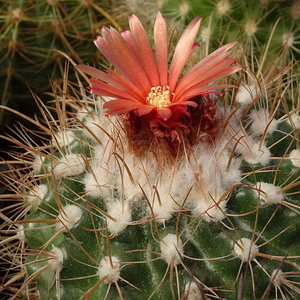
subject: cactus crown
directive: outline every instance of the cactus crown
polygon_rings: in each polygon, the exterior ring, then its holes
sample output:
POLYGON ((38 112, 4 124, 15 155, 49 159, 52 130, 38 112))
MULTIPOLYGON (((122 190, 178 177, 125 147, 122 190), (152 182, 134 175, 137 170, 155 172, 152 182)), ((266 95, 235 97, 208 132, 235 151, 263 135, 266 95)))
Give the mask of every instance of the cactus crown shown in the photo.
MULTIPOLYGON (((158 146, 161 150, 163 143, 168 145, 167 151, 176 156, 181 145, 190 141, 197 142, 196 133, 213 132, 219 126, 215 124, 216 118, 216 105, 215 100, 211 99, 210 94, 217 93, 216 89, 231 87, 230 85, 210 84, 218 79, 241 70, 242 66, 232 65, 236 60, 228 57, 235 43, 231 43, 222 47, 208 56, 183 75, 182 71, 188 59, 199 45, 194 42, 196 36, 200 26, 201 19, 197 16, 186 28, 177 44, 168 70, 167 28, 165 20, 159 11, 154 24, 154 37, 155 51, 153 52, 145 31, 139 19, 134 15, 129 17, 130 30, 118 33, 113 29, 102 28, 102 36, 98 36, 95 40, 95 44, 106 57, 119 73, 111 71, 103 72, 87 66, 77 66, 78 69, 91 75, 96 78, 91 79, 91 92, 97 95, 114 98, 103 105, 108 116, 121 115, 128 125, 128 138, 140 146, 140 140, 147 141, 146 148, 147 153, 151 146, 159 141, 158 146), (122 52, 122 59, 118 56, 122 52)), ((162 152, 155 148, 154 152, 162 152)))

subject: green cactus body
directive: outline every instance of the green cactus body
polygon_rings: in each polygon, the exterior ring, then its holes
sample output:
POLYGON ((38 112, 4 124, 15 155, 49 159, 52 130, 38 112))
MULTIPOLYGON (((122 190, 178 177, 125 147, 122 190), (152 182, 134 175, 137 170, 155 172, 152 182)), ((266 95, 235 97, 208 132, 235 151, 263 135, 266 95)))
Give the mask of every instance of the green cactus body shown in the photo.
MULTIPOLYGON (((245 129, 227 114, 221 117, 228 121, 230 129, 215 139, 216 147, 206 143, 197 145, 189 155, 177 161, 175 165, 164 165, 162 169, 155 157, 137 158, 126 149, 126 139, 121 136, 121 129, 104 118, 92 113, 85 118, 82 129, 77 124, 73 139, 67 146, 65 141, 59 145, 60 150, 53 154, 51 159, 44 159, 36 178, 40 178, 33 189, 34 195, 30 195, 31 211, 25 218, 24 233, 29 252, 25 263, 29 278, 34 277, 38 284, 41 299, 179 299, 185 295, 186 299, 194 299, 192 295, 236 299, 239 285, 243 285, 244 298, 255 296, 260 299, 264 294, 267 299, 281 298, 280 291, 286 288, 297 298, 300 247, 299 240, 300 228, 298 207, 299 203, 299 150, 288 139, 294 139, 295 129, 286 121, 274 124, 273 131, 263 136, 266 142, 259 149, 262 133, 253 138, 249 135, 244 136, 245 129), (84 127, 92 130, 97 139, 91 138, 84 127), (273 154, 284 151, 280 159, 273 154), (278 132, 286 138, 278 141, 278 132), (91 129, 91 122, 96 125, 91 129)), ((260 116, 268 124, 266 112, 260 110, 260 116)))
MULTIPOLYGON (((172 299, 278 299, 299 298, 300 290, 300 227, 299 178, 300 154, 298 146, 300 124, 299 115, 294 111, 276 120, 268 109, 266 99, 282 88, 282 77, 274 76, 273 85, 259 92, 245 83, 236 91, 223 96, 213 93, 200 95, 195 101, 207 103, 200 118, 192 118, 197 111, 195 106, 178 108, 186 110, 184 116, 176 115, 182 123, 176 127, 166 119, 158 118, 156 114, 134 115, 125 113, 107 118, 102 108, 103 99, 107 110, 111 100, 105 97, 88 96, 80 89, 80 98, 73 101, 59 93, 56 96, 59 121, 46 122, 53 137, 48 146, 42 149, 33 148, 19 160, 31 163, 31 173, 23 176, 21 182, 22 212, 4 224, 14 236, 5 242, 8 246, 12 238, 20 240, 16 257, 24 260, 19 274, 26 274, 25 282, 12 298, 30 294, 31 283, 36 282, 40 299, 64 300, 95 299, 115 300, 172 299), (137 132, 143 132, 146 122, 150 118, 153 137, 141 136, 148 147, 142 151, 136 146, 141 144, 137 132), (184 133, 190 138, 174 155, 175 140, 169 139, 169 134, 184 133), (66 100, 75 111, 68 116, 63 110, 66 100), (186 115, 196 124, 187 128, 186 115), (226 96, 232 101, 226 105, 226 96)), ((150 91, 146 100, 165 104, 169 90, 160 88, 150 91)), ((85 66, 80 66, 79 70, 103 76, 85 66)), ((101 83, 91 80, 93 93, 101 83)), ((134 18, 131 25, 138 27, 138 21, 134 18)), ((19 182, 11 181, 12 189, 19 182)), ((230 70, 234 72, 240 70, 238 66, 230 70)), ((104 29, 104 36, 111 29, 104 29)), ((195 20, 192 27, 199 23, 195 20)))
MULTIPOLYGON (((241 55, 246 55, 250 58, 259 57, 263 48, 268 48, 268 55, 273 62, 284 45, 288 53, 284 58, 294 61, 299 60, 299 51, 298 47, 299 37, 300 3, 298 0, 292 1, 274 1, 270 0, 252 1, 221 0, 211 1, 184 0, 174 1, 155 1, 160 4, 162 12, 172 18, 177 27, 184 25, 191 19, 196 16, 203 16, 201 33, 199 37, 199 42, 204 45, 207 43, 211 48, 219 47, 220 43, 225 44, 233 40, 237 40, 245 45, 242 49, 241 55)), ((138 8, 135 12, 139 13, 138 8)))
MULTIPOLYGON (((32 92, 39 95, 45 102, 48 98, 41 93, 51 92, 50 79, 60 79, 65 75, 64 56, 59 51, 63 52, 78 62, 84 61, 86 63, 99 62, 99 54, 90 42, 96 34, 97 28, 114 21, 113 17, 108 14, 103 3, 101 7, 91 1, 64 0, 52 1, 40 0, 34 1, 22 0, 0 1, 0 39, 1 45, 0 52, 1 72, 0 76, 1 104, 15 109, 28 115, 38 111, 36 104, 32 97, 32 92), (76 53, 80 53, 80 57, 76 53)), ((4 112, 2 107, 0 116, 2 120, 4 112)))

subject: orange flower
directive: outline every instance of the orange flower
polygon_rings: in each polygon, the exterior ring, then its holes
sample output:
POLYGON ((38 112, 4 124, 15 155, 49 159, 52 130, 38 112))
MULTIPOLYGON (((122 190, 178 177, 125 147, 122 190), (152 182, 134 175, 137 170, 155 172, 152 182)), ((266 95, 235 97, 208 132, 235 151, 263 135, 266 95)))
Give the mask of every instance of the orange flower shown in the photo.
POLYGON ((200 46, 194 42, 200 26, 201 18, 197 17, 188 25, 178 42, 169 69, 168 65, 168 54, 167 29, 164 17, 158 12, 154 26, 154 52, 151 46, 144 28, 138 18, 133 14, 129 19, 130 30, 126 30, 119 33, 113 28, 102 27, 102 36, 98 36, 94 41, 97 47, 108 60, 115 67, 116 71, 108 70, 104 72, 89 66, 77 65, 78 69, 94 77, 90 80, 91 88, 91 93, 114 98, 104 104, 107 116, 132 113, 138 116, 151 114, 153 117, 168 121, 174 112, 189 115, 188 107, 195 107, 199 105, 193 100, 196 96, 216 93, 216 89, 231 87, 231 85, 220 85, 211 83, 225 76, 241 70, 243 66, 235 65, 235 58, 227 58, 231 53, 230 49, 237 43, 231 43, 224 46, 215 51, 198 63, 182 76, 184 66, 195 48, 200 46))

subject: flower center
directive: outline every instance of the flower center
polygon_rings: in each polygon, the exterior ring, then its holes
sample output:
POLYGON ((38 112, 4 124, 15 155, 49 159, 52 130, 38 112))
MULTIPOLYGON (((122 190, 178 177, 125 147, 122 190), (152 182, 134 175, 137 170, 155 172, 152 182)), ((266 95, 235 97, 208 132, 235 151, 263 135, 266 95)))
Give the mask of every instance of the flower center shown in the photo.
POLYGON ((153 87, 152 86, 151 91, 146 98, 148 104, 152 105, 153 106, 161 108, 167 107, 172 103, 170 100, 170 88, 169 86, 165 86, 161 87, 162 86, 156 86, 158 87, 153 87))

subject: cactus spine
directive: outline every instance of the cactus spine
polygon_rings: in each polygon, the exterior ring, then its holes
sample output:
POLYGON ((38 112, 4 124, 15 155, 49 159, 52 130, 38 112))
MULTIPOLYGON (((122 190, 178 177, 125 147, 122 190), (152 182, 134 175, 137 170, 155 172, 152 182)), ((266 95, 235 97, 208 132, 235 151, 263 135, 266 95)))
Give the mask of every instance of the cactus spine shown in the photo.
MULTIPOLYGON (((165 105, 169 89, 156 89, 149 91, 147 101, 154 107, 150 114, 145 113, 145 106, 134 106, 139 113, 126 112, 122 106, 115 106, 109 96, 108 87, 92 78, 92 93, 102 93, 106 97, 87 96, 80 80, 77 100, 60 93, 54 95, 57 105, 58 121, 51 119, 39 125, 42 130, 52 134, 52 140, 42 148, 34 146, 24 133, 24 141, 16 144, 29 150, 18 159, 17 164, 23 163, 31 171, 23 175, 22 169, 13 168, 6 173, 11 189, 18 192, 20 199, 7 210, 11 212, 1 230, 11 235, 2 240, 4 257, 14 257, 12 264, 13 273, 4 286, 13 292, 12 300, 23 295, 30 295, 32 283, 37 282, 38 296, 42 299, 76 300, 81 299, 248 299, 287 299, 288 295, 297 299, 299 295, 300 244, 299 161, 299 116, 296 110, 288 112, 279 119, 275 119, 276 105, 268 107, 268 98, 275 99, 280 90, 283 104, 292 76, 287 83, 282 79, 291 70, 287 67, 286 72, 274 75, 269 85, 263 81, 255 86, 248 84, 249 70, 240 78, 236 73, 227 80, 239 85, 238 91, 230 90, 224 96, 211 92, 199 95, 191 102, 176 106, 165 105), (176 144, 172 138, 176 133, 184 142, 174 151, 176 144), (17 290, 17 280, 26 273, 25 283, 17 290), (103 113, 103 100, 107 113, 118 115, 107 118, 103 113), (73 113, 66 113, 64 105, 71 105, 73 113), (146 146, 140 151, 135 146, 146 142, 146 146), (137 135, 147 129, 151 136, 137 135), (191 139, 185 141, 183 132, 191 139)), ((108 80, 113 81, 105 75, 84 66, 78 69, 108 80)), ((139 29, 137 19, 131 19, 132 31, 139 29)), ((112 31, 103 28, 103 35, 108 39, 112 31)), ((234 73, 240 67, 224 66, 234 73)), ((193 21, 189 29, 193 31, 197 23, 193 21)), ((108 71, 110 75, 120 79, 116 73, 108 71)), ((222 87, 229 83, 219 79, 222 87)), ((130 42, 128 32, 123 32, 130 42)))

